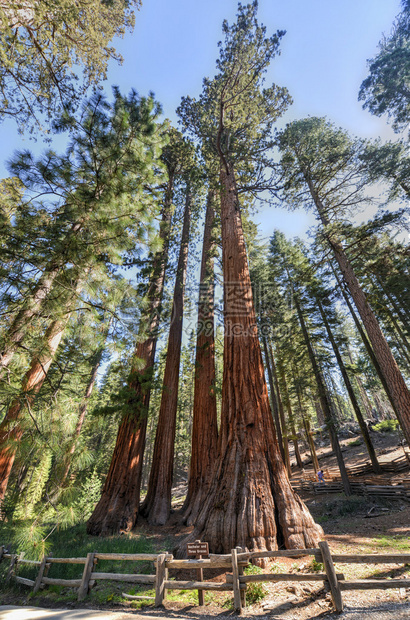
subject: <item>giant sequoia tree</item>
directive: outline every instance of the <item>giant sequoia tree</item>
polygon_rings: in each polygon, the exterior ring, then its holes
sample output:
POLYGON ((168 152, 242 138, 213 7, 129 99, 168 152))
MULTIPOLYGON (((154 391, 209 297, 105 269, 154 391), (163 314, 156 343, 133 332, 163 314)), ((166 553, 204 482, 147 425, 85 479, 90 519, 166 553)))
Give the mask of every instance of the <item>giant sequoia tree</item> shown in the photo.
POLYGON ((218 444, 217 409, 215 387, 215 353, 214 330, 214 255, 216 242, 215 237, 215 206, 216 192, 214 188, 210 188, 208 193, 204 229, 202 258, 201 263, 197 334, 195 365, 193 415, 191 453, 187 495, 183 506, 184 519, 190 524, 194 523, 212 481, 212 470, 217 454, 218 444))
POLYGON ((246 249, 242 226, 237 180, 257 176, 265 162, 265 154, 270 145, 270 134, 273 123, 289 101, 288 92, 275 86, 263 89, 263 78, 270 61, 278 51, 280 39, 284 33, 280 32, 268 38, 265 29, 256 21, 257 1, 247 6, 239 5, 237 22, 230 26, 225 21, 223 25, 224 42, 220 44, 220 57, 217 63, 218 72, 213 80, 205 79, 200 101, 184 98, 180 111, 186 126, 200 139, 207 150, 218 162, 221 199, 222 255, 224 286, 224 364, 219 455, 214 468, 214 479, 197 520, 192 539, 202 537, 209 541, 213 552, 228 551, 238 544, 253 549, 274 549, 281 545, 292 547, 315 545, 322 533, 321 528, 315 524, 308 510, 291 488, 278 446, 271 413, 257 330, 246 249))
POLYGON ((122 404, 126 404, 119 426, 114 451, 100 499, 87 524, 87 531, 94 535, 115 533, 121 530, 129 530, 136 525, 139 508, 142 471, 151 389, 161 313, 161 307, 168 262, 175 185, 185 168, 187 157, 191 150, 189 143, 183 140, 180 133, 171 128, 168 133, 169 142, 162 151, 161 158, 167 172, 167 178, 163 191, 162 217, 159 229, 160 248, 149 256, 150 272, 148 285, 143 305, 127 388, 121 396, 122 404))
POLYGON ((173 301, 163 382, 163 387, 151 467, 147 493, 141 509, 142 514, 147 517, 148 522, 152 524, 163 525, 169 517, 171 508, 171 496, 173 476, 174 450, 178 401, 178 394, 185 290, 188 261, 188 252, 194 191, 192 180, 188 171, 186 178, 184 215, 179 255, 175 279, 173 301))

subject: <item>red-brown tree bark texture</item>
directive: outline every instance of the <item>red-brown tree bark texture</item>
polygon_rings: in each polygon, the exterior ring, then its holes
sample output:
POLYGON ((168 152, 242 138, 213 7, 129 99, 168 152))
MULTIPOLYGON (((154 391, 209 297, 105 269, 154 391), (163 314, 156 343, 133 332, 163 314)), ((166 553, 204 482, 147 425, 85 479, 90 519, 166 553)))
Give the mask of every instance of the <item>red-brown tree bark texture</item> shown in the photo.
POLYGON ((19 422, 20 414, 26 405, 31 406, 46 377, 66 327, 68 319, 60 319, 52 322, 46 331, 44 338, 45 343, 41 352, 33 358, 22 384, 22 395, 14 400, 10 406, 0 426, 0 505, 4 499, 15 458, 17 448, 23 433, 23 429, 19 422))
POLYGON ((215 389, 215 354, 214 331, 214 283, 213 252, 215 244, 212 232, 214 217, 214 209, 215 191, 211 189, 208 195, 204 229, 203 249, 202 253, 198 310, 198 330, 196 348, 192 436, 191 445, 191 455, 187 494, 183 509, 184 518, 188 524, 194 523, 212 480, 212 470, 216 460, 218 445, 217 411, 215 389))
POLYGON ((173 476, 174 449, 178 400, 179 370, 181 350, 184 301, 184 293, 187 267, 192 195, 188 186, 187 191, 181 242, 174 290, 173 305, 168 341, 167 354, 163 382, 163 388, 151 468, 148 484, 147 494, 141 506, 141 513, 151 525, 164 525, 169 518, 171 507, 171 496, 173 476))
POLYGON ((150 387, 141 383, 154 366, 160 310, 162 300, 169 247, 169 232, 171 217, 172 179, 169 184, 163 211, 160 234, 163 246, 154 257, 153 272, 147 294, 148 304, 146 319, 139 327, 139 339, 133 357, 133 367, 129 381, 129 387, 133 392, 134 413, 123 416, 118 431, 114 451, 107 476, 102 491, 101 497, 87 524, 87 532, 92 535, 108 535, 130 530, 136 525, 140 501, 140 493, 149 404, 151 391, 150 387))
MULTIPOLYGON (((142 469, 142 463, 145 445, 148 405, 149 407, 150 390, 144 392, 138 377, 128 386, 134 390, 134 400, 139 409, 135 413, 123 416, 117 435, 116 442, 108 473, 103 488, 101 497, 92 514, 87 524, 87 533, 93 535, 109 535, 124 531, 129 531, 135 526, 138 514, 142 469)), ((156 339, 149 339, 137 347, 135 355, 141 360, 146 359, 145 370, 152 368, 155 351, 156 339)))
POLYGON ((224 286, 225 334, 224 351, 224 367, 219 457, 214 472, 214 480, 189 540, 201 539, 209 542, 212 553, 226 552, 238 545, 252 549, 276 549, 280 546, 291 548, 315 546, 323 535, 322 528, 316 524, 305 505, 292 489, 278 448, 269 401, 256 325, 248 266, 239 205, 233 170, 222 167, 220 175, 224 286))

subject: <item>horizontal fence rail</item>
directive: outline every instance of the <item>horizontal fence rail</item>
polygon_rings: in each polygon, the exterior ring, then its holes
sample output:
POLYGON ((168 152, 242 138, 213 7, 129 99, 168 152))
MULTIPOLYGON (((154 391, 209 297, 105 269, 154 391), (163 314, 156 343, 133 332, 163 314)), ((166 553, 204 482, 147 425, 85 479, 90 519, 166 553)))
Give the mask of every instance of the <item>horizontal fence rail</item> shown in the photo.
MULTIPOLYGON (((343 610, 342 592, 352 590, 384 589, 393 588, 410 588, 410 579, 377 579, 345 580, 344 574, 336 571, 335 564, 410 564, 410 553, 398 554, 346 554, 332 553, 326 541, 320 541, 318 548, 250 552, 239 548, 233 549, 231 554, 212 555, 202 559, 176 559, 170 553, 150 554, 88 553, 87 557, 71 558, 55 558, 47 555, 40 561, 27 560, 21 555, 8 553, 4 546, 0 547, 0 560, 10 560, 6 578, 6 583, 13 579, 17 583, 33 588, 33 593, 49 585, 56 585, 78 589, 78 600, 83 600, 98 580, 117 581, 153 586, 155 590, 155 606, 161 606, 166 598, 167 590, 197 590, 201 602, 203 590, 233 592, 235 610, 240 612, 246 604, 246 592, 247 584, 258 582, 321 582, 330 590, 334 607, 339 612, 343 610), (325 572, 303 573, 273 573, 244 575, 244 568, 254 560, 282 558, 299 558, 312 555, 316 561, 323 564, 325 572), (99 560, 140 562, 141 561, 152 562, 155 568, 155 574, 146 574, 111 572, 97 572, 96 567, 99 560), (83 565, 83 573, 81 578, 73 579, 64 579, 49 577, 48 572, 53 564, 74 564, 83 565), (202 577, 202 569, 216 569, 228 571, 225 575, 225 582, 204 581, 202 577), (192 580, 175 580, 169 578, 169 570, 194 570, 199 578, 192 580), (38 569, 36 579, 29 579, 18 575, 17 571, 20 566, 30 566, 38 569)), ((123 594, 127 598, 152 598, 123 594)))

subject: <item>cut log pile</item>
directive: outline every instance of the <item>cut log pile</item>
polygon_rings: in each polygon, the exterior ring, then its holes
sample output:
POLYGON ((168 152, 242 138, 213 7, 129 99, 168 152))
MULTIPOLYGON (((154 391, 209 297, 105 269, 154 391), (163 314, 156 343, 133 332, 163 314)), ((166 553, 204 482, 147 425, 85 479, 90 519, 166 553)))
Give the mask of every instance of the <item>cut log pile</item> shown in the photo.
MULTIPOLYGON (((400 456, 392 461, 380 463, 383 473, 380 477, 373 474, 371 463, 364 463, 353 466, 346 466, 352 490, 355 495, 361 495, 382 497, 386 499, 394 499, 406 501, 410 501, 410 477, 401 473, 409 470, 409 463, 404 456, 400 456), (397 475, 402 474, 393 484, 388 482, 390 478, 389 474, 397 475), (361 476, 360 481, 351 480, 361 476)), ((337 493, 343 493, 343 488, 339 471, 335 468, 326 468, 324 472, 325 484, 319 483, 313 471, 303 471, 300 479, 291 479, 291 484, 294 490, 298 492, 305 491, 316 494, 337 493)))

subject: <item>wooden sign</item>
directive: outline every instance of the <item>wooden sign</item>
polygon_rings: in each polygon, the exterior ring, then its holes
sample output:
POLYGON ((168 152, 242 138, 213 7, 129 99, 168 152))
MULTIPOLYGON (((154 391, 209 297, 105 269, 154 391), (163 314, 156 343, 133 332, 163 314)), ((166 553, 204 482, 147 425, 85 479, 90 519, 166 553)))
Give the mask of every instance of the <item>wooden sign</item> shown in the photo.
POLYGON ((187 555, 192 555, 196 556, 201 555, 201 556, 205 555, 205 556, 209 555, 209 546, 207 542, 204 542, 196 541, 193 543, 187 543, 187 555))

